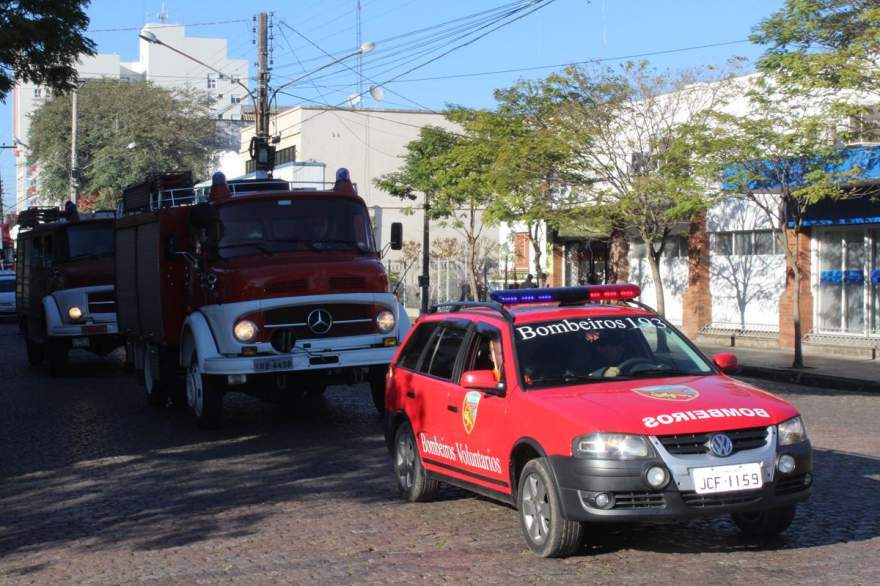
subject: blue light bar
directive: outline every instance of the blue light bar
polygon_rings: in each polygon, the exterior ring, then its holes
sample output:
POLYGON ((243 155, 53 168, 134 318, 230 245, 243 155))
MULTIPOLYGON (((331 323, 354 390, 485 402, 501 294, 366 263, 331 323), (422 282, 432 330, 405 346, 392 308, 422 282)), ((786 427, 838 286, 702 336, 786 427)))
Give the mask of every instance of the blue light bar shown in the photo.
POLYGON ((545 303, 554 302, 582 303, 592 301, 634 299, 640 295, 640 288, 633 284, 613 284, 611 285, 577 286, 569 287, 545 288, 510 289, 494 291, 489 295, 492 300, 505 305, 545 303))

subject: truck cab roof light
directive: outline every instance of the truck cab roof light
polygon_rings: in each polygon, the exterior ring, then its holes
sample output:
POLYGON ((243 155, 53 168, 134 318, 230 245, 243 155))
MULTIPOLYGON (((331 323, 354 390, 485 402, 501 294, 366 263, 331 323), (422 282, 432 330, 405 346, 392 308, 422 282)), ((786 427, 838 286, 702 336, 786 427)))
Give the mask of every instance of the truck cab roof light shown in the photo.
POLYGON ((505 305, 557 302, 564 303, 584 303, 590 301, 615 300, 630 300, 639 297, 641 292, 639 286, 632 284, 613 284, 609 285, 601 285, 546 288, 512 289, 495 291, 490 294, 492 300, 505 305))

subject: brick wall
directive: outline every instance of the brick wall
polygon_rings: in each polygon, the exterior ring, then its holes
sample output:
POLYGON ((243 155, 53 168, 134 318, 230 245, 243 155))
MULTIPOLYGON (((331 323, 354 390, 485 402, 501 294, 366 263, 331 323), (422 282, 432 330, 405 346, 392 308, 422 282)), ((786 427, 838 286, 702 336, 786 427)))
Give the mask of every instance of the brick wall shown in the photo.
MULTIPOLYGON (((809 229, 802 231, 796 245, 794 231, 786 229, 786 238, 789 249, 793 251, 797 246, 801 276, 800 301, 801 333, 803 337, 812 330, 813 315, 813 299, 811 285, 810 257, 811 253, 811 234, 809 229)), ((793 300, 794 276, 793 268, 788 267, 786 273, 786 286, 779 300, 779 347, 794 348, 793 300)))
POLYGON ((710 273, 709 238, 706 228, 706 214, 704 210, 690 222, 688 241, 688 287, 683 296, 682 330, 691 339, 695 338, 701 329, 712 322, 712 297, 710 289, 710 273))

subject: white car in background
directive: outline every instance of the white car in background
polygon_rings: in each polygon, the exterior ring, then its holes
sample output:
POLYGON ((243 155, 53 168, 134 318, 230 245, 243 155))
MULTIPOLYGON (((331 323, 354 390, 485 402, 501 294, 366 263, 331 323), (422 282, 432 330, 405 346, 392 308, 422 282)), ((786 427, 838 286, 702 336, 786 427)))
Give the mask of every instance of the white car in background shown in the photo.
POLYGON ((16 311, 15 286, 15 272, 11 270, 0 270, 0 315, 14 314, 16 311))

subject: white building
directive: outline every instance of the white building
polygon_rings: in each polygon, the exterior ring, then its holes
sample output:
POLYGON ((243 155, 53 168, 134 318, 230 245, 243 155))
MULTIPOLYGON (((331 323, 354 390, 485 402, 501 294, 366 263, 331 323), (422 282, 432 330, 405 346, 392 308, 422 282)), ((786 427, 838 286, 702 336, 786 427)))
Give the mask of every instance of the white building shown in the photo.
MULTIPOLYGON (((218 38, 186 37, 184 26, 159 23, 145 25, 142 31, 150 31, 160 40, 224 73, 223 79, 215 72, 180 55, 161 45, 153 44, 139 38, 139 60, 132 62, 123 62, 118 54, 98 54, 80 59, 77 69, 80 80, 107 78, 135 81, 147 81, 168 89, 194 89, 204 91, 215 100, 213 111, 218 118, 230 120, 241 120, 243 101, 246 105, 249 99, 245 90, 236 80, 248 86, 248 60, 228 58, 226 39, 218 38)), ((36 183, 37 167, 26 163, 31 114, 52 96, 49 88, 28 83, 19 83, 14 86, 12 94, 13 114, 13 140, 16 145, 16 208, 21 209, 38 204, 38 191, 36 183)))

